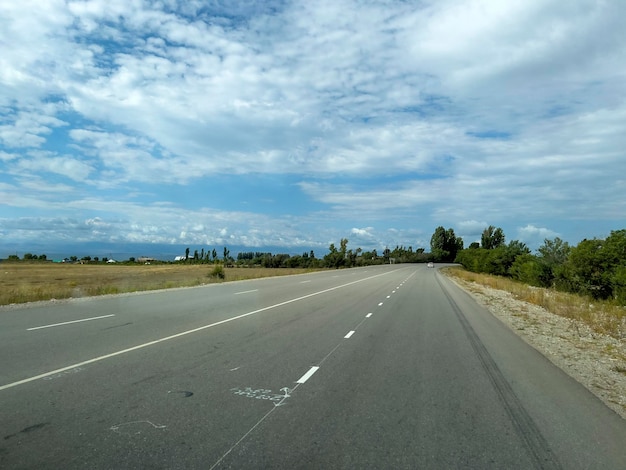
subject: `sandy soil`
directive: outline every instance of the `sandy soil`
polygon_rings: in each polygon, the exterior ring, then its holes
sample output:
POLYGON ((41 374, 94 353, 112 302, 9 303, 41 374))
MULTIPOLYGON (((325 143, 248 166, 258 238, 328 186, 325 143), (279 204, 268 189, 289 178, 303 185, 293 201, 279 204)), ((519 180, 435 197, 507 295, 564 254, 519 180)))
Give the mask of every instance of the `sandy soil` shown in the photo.
POLYGON ((482 305, 507 325, 528 343, 597 396, 609 407, 626 419, 626 343, 612 337, 595 333, 584 323, 550 313, 543 308, 514 298, 510 293, 490 288, 479 284, 449 277, 458 285, 469 293, 482 305))

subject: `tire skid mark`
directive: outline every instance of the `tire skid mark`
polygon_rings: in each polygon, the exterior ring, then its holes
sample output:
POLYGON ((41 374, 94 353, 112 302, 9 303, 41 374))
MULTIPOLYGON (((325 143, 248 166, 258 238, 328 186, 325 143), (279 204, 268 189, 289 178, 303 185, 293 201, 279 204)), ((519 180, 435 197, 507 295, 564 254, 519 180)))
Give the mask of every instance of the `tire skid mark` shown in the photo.
POLYGON ((475 331, 438 276, 437 281, 444 294, 451 306, 482 365, 517 433, 533 458, 538 469, 557 470, 562 468, 551 448, 532 418, 528 413, 475 331))

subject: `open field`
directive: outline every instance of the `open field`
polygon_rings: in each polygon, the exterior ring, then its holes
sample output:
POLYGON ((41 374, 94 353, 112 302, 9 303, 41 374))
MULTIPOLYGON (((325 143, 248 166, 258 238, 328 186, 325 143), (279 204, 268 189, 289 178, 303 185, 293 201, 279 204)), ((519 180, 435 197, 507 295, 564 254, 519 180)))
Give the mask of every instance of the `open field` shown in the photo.
POLYGON ((173 264, 137 265, 92 265, 48 263, 5 263, 0 263, 0 305, 4 305, 54 299, 58 299, 161 289, 179 287, 188 287, 211 283, 304 273, 312 270, 281 268, 224 268, 225 279, 221 280, 209 276, 215 266, 210 264, 198 265, 173 264))
POLYGON ((580 321, 591 327, 595 332, 608 335, 619 340, 626 339, 626 307, 617 305, 611 302, 595 300, 579 295, 557 291, 553 289, 534 287, 503 277, 471 272, 460 268, 444 268, 448 275, 470 282, 509 292, 517 299, 542 307, 554 314, 567 318, 580 321))

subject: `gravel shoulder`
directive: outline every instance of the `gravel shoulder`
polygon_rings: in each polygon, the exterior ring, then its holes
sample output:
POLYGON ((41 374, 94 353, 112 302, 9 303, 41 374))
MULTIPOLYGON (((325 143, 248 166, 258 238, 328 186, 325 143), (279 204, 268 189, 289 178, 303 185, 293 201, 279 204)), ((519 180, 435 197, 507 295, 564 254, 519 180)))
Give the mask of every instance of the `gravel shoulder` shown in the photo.
POLYGON ((543 308, 515 298, 511 293, 448 276, 455 283, 475 298, 477 302, 485 307, 495 316, 511 328, 515 333, 540 352, 557 366, 583 385, 623 418, 626 419, 626 343, 609 336, 596 333, 588 326, 581 322, 553 314, 543 308))

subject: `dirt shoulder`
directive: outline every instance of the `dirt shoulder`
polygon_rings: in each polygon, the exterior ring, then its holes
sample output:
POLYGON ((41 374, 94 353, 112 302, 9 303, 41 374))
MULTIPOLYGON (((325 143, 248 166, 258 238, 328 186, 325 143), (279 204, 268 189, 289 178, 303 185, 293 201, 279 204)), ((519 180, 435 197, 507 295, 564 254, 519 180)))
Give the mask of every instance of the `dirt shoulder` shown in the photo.
POLYGON ((509 292, 498 290, 472 282, 468 282, 452 276, 447 276, 455 283, 474 297, 477 301, 507 325, 522 338, 560 368, 583 385, 626 420, 626 344, 612 337, 596 333, 584 323, 553 314, 541 307, 516 299, 509 292))

